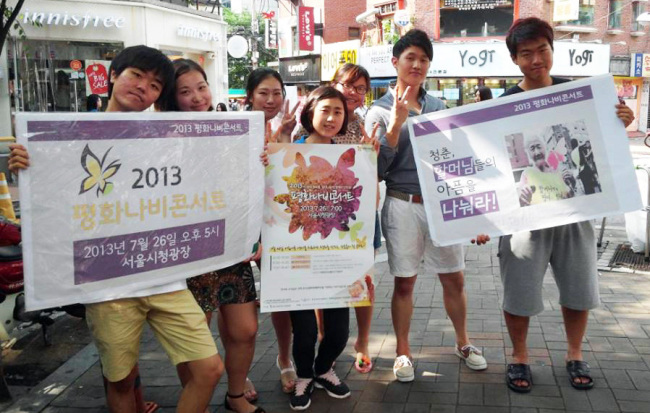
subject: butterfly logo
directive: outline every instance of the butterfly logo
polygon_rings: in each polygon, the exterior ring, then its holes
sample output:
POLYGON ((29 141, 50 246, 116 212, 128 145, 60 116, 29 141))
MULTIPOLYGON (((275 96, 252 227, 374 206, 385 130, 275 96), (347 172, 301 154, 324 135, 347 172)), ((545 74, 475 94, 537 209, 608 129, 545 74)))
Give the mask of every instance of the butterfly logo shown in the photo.
POLYGON ((115 160, 106 166, 106 159, 112 147, 107 150, 101 161, 90 149, 88 145, 86 145, 81 156, 81 165, 88 175, 81 183, 80 195, 87 192, 97 186, 97 197, 101 195, 107 195, 112 191, 114 186, 108 179, 115 175, 121 166, 119 160, 115 160))

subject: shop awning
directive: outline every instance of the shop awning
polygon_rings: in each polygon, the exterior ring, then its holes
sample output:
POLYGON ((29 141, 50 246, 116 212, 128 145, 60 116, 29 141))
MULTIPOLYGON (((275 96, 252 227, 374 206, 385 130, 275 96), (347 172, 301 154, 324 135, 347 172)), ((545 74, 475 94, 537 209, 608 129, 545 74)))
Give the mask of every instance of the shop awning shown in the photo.
POLYGON ((371 87, 387 87, 389 86, 391 82, 396 82, 396 78, 384 78, 380 79, 371 79, 371 87))
POLYGON ((229 98, 245 97, 246 95, 245 89, 229 89, 228 94, 229 98))

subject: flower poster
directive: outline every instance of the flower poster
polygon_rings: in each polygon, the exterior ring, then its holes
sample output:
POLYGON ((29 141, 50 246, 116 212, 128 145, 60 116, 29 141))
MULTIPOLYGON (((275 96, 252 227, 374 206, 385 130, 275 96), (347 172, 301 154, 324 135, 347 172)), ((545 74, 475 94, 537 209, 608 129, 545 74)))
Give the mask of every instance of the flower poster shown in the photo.
POLYGON ((372 271, 374 260, 373 242, 377 196, 376 152, 369 146, 357 145, 294 144, 269 144, 270 163, 266 170, 265 202, 262 235, 263 255, 262 259, 261 306, 263 312, 305 309, 368 306, 374 298, 372 271))
POLYGON ((496 236, 558 226, 636 210, 642 207, 628 141, 623 122, 616 115, 617 94, 611 75, 605 75, 579 80, 452 109, 422 115, 409 120, 410 137, 413 148, 432 240, 442 246, 464 242, 480 233, 496 236))
POLYGON ((225 112, 221 113, 148 113, 48 114, 22 113, 17 115, 18 141, 27 147, 31 166, 20 174, 20 193, 25 274, 25 290, 28 309, 36 309, 80 302, 85 303, 128 297, 143 289, 160 286, 235 264, 249 257, 261 231, 263 196, 263 167, 259 159, 263 144, 263 118, 260 113, 225 112))

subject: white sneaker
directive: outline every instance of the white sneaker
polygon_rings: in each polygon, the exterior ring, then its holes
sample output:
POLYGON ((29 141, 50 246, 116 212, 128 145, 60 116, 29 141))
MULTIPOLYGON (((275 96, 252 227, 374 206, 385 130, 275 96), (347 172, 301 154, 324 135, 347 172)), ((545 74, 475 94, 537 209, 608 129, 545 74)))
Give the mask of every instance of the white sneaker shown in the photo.
POLYGON ((412 362, 409 357, 405 355, 401 355, 396 358, 394 363, 393 372, 397 380, 401 382, 409 382, 413 381, 415 377, 415 373, 414 368, 412 362))
POLYGON ((455 350, 455 354, 459 357, 464 360, 467 367, 473 370, 484 370, 487 368, 487 364, 486 359, 482 355, 481 351, 472 345, 469 344, 459 349, 456 344, 455 350))

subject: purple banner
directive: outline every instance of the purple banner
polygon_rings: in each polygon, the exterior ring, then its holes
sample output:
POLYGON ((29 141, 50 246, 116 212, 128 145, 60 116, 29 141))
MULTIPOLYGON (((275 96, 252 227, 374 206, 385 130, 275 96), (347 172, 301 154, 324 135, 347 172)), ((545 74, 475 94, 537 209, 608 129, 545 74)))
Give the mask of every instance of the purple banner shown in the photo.
POLYGON ((587 100, 594 99, 590 85, 582 87, 544 95, 537 97, 495 106, 488 108, 460 114, 421 123, 414 123, 414 133, 416 137, 440 132, 510 117, 574 103, 587 100))
POLYGON ((249 119, 233 119, 231 120, 194 120, 190 121, 148 120, 128 121, 124 120, 100 121, 29 121, 27 127, 29 134, 36 134, 28 139, 30 141, 63 141, 84 140, 143 139, 174 137, 199 137, 232 136, 248 134, 249 128, 249 119))
POLYGON ((489 192, 478 193, 466 196, 449 199, 440 201, 441 209, 444 221, 447 221, 475 216, 500 211, 497 200, 496 191, 487 191, 489 192))
POLYGON ((225 219, 201 223, 104 238, 77 241, 73 242, 75 285, 105 280, 170 267, 219 256, 224 253, 225 233, 225 219))

